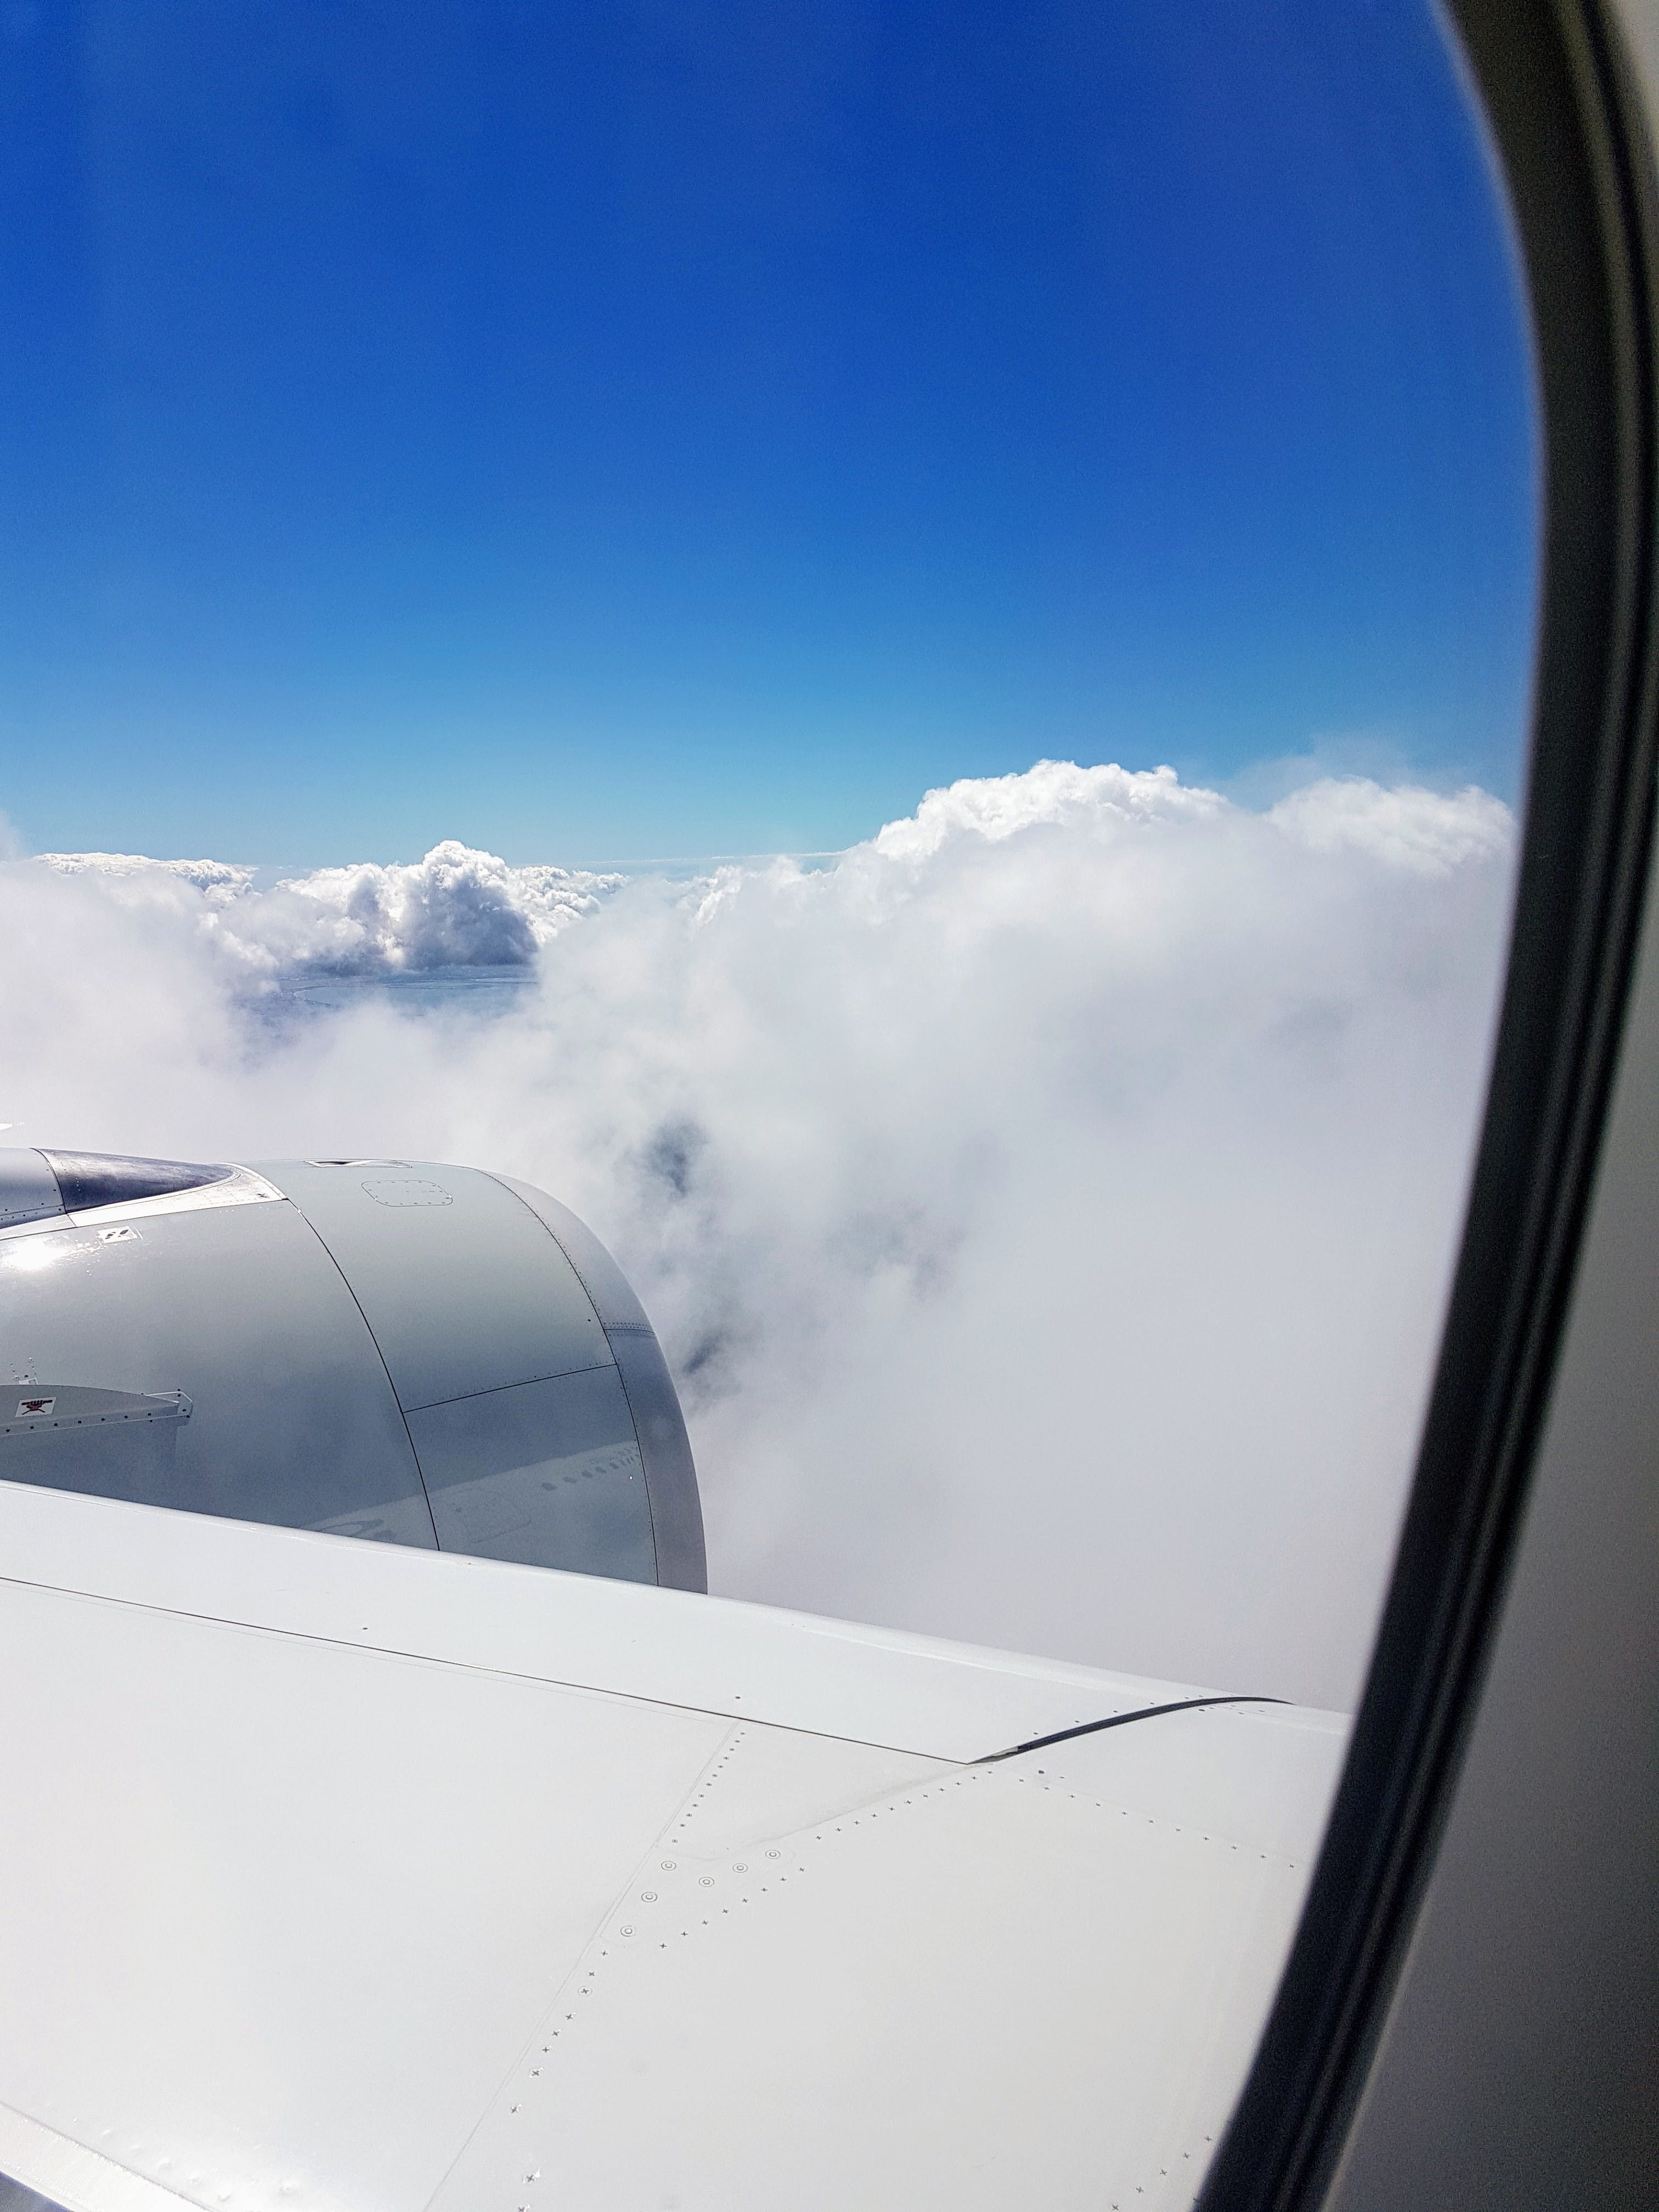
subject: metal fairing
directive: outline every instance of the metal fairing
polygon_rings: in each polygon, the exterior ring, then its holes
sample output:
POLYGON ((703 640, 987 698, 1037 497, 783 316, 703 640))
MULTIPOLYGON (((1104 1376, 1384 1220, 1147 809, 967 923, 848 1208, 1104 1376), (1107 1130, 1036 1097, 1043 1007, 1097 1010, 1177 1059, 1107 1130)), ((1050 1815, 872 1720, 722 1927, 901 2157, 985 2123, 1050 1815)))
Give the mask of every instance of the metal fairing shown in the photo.
POLYGON ((708 1577, 704 1533, 694 1462, 681 1408, 666 1363, 643 1308, 613 1257, 586 1224, 562 1203, 529 1185, 505 1176, 497 1179, 541 1220, 574 1268, 599 1317, 625 1389, 642 1461, 650 1502, 659 1583, 690 1590, 707 1590, 708 1577))
POLYGON ((0 1663, 34 1689, 0 1710, 0 1758, 27 1820, 0 1823, 0 2169, 71 2212, 304 2212, 309 2208, 699 2208, 1185 2205, 1236 2093, 1295 1917, 1346 1737, 1342 1721, 1280 1706, 1225 1705, 1133 1723, 991 1765, 984 1755, 1091 1716, 1164 1703, 1181 1689, 678 1593, 0 1484, 0 1663))
POLYGON ((59 1398, 77 1386, 142 1395, 183 1391, 192 1401, 188 1420, 45 1426, 0 1438, 0 1466, 10 1478, 298 1526, 325 1525, 429 1547, 434 1540, 414 1454, 374 1340, 349 1291, 296 1209, 280 1201, 240 1207, 204 1206, 149 1214, 125 1236, 70 1221, 0 1239, 0 1339, 9 1384, 59 1398))
POLYGON ((0 1471, 6 1478, 175 1507, 694 1589, 707 1588, 695 1469, 673 1385, 648 1320, 608 1253, 575 1217, 538 1192, 467 1169, 402 1161, 278 1162, 256 1167, 0 1151, 0 1379, 36 1406, 27 1417, 0 1419, 0 1471), (188 1421, 65 1415, 88 1393, 190 1401, 188 1421))
POLYGON ((440 1545, 446 1549, 555 1567, 580 1561, 586 1570, 638 1582, 655 1581, 656 1567, 644 1473, 620 1378, 613 1364, 550 1380, 532 1382, 410 1412, 408 1426, 422 1471, 440 1545))
POLYGON ((301 1210, 351 1288, 385 1361, 425 1482, 432 1528, 439 1547, 647 1582, 659 1577, 647 1470, 607 1334, 576 1270, 536 1213, 496 1178, 476 1170, 421 1162, 267 1162, 263 1170, 301 1210))
POLYGON ((63 1212, 64 1209, 60 1188, 44 1157, 39 1151, 8 1148, 0 1151, 0 1230, 63 1212))
POLYGON ((405 1412, 485 1391, 610 1364, 612 1358, 598 1317, 574 1270, 534 1217, 490 1176, 471 1170, 416 1162, 373 1168, 283 1161, 255 1164, 299 1208, 350 1284, 381 1352, 399 1402, 405 1412), (434 1297, 434 1270, 441 1271, 442 1297, 434 1297))

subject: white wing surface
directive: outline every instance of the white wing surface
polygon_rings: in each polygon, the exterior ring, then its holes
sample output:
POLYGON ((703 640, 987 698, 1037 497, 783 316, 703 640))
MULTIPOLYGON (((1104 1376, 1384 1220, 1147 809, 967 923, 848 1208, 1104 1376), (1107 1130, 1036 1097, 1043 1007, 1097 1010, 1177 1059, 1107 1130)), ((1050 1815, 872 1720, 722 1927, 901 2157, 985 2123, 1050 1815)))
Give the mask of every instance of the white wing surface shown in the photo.
POLYGON ((1002 1759, 1011 1747, 1205 1692, 661 1589, 0 1485, 0 1638, 6 1815, 0 1826, 0 2171, 74 2212, 715 2212, 828 2207, 1186 2204, 1244 2072, 1293 1925, 1345 1741, 1343 1721, 1280 1705, 1223 1703, 1135 1720, 1002 1759))

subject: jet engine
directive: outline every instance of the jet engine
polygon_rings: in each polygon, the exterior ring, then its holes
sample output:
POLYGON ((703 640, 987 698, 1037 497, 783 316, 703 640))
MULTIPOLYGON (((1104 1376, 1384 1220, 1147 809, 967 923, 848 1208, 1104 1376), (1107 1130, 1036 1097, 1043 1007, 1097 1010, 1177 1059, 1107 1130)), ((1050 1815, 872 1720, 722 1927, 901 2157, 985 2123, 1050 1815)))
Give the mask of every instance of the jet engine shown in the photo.
POLYGON ((530 1185, 474 1170, 393 1158, 207 1164, 34 1150, 0 1150, 0 1478, 211 1514, 702 1590, 708 1580, 694 1461, 672 1379, 651 1324, 612 1256, 568 1208, 530 1185))

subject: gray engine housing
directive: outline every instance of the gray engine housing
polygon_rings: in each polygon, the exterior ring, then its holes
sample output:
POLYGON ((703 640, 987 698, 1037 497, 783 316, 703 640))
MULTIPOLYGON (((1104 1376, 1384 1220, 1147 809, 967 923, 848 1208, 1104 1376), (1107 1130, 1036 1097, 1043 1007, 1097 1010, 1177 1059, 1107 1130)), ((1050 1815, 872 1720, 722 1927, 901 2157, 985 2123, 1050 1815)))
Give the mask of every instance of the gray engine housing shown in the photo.
POLYGON ((703 1590, 708 1577, 696 1470, 676 1391, 650 1322, 611 1254, 568 1208, 531 1186, 471 1169, 403 1160, 282 1161, 215 1165, 0 1149, 0 1477, 208 1513, 703 1590))

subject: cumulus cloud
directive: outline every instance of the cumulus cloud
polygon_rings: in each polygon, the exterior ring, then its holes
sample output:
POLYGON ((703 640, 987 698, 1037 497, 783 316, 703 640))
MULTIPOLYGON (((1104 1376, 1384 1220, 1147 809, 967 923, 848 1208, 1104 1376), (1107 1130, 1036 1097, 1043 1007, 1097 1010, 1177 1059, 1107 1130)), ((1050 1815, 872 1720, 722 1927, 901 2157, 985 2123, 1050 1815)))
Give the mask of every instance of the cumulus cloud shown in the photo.
POLYGON ((1467 862, 1501 857, 1510 852, 1514 833, 1513 817, 1503 802, 1473 787, 1451 799, 1420 788, 1384 788, 1365 778, 1324 781, 1290 793, 1271 810, 1271 819, 1313 851, 1335 854, 1352 852, 1382 859, 1399 870, 1424 876, 1444 876, 1467 862))
POLYGON ((371 863, 323 869, 256 889, 257 869, 208 860, 168 860, 101 853, 42 854, 40 862, 61 874, 98 878, 111 894, 130 906, 155 908, 175 889, 201 895, 194 919, 229 965, 252 981, 316 975, 371 977, 483 966, 526 966, 560 930, 592 912, 622 878, 543 865, 514 868, 493 855, 446 840, 417 863, 386 866, 371 863))
POLYGON ((38 856, 41 863, 64 875, 92 875, 111 883, 155 888, 177 883, 201 892, 209 908, 219 909, 246 893, 257 872, 254 868, 208 860, 168 860, 124 854, 90 852, 70 854, 47 853, 38 856))
POLYGON ((1343 1705, 1353 1697, 1389 1559, 1455 1246, 1486 1065, 1510 887, 1514 822, 1496 799, 1326 780, 1255 813, 1175 777, 1043 762, 1025 775, 954 784, 828 866, 726 866, 692 884, 520 870, 450 844, 410 869, 330 870, 267 893, 185 872, 0 867, 0 916, 14 954, 0 979, 0 1018, 32 1048, 12 1058, 0 1105, 26 1141, 212 1156, 399 1154, 462 1160, 525 1176, 563 1196, 611 1243, 648 1304, 682 1384, 704 1491, 714 1586, 732 1593, 1198 1680, 1343 1705), (273 979, 322 964, 368 977, 483 960, 525 964, 526 987, 487 1017, 460 997, 418 1012, 369 988, 304 1021, 263 1014, 273 979))
POLYGON ((920 861, 932 858, 954 839, 969 833, 994 842, 1035 826, 1208 819, 1224 804, 1217 793, 1200 787, 1182 787, 1172 768, 1144 772, 1127 771, 1115 763, 1091 766, 1044 760, 1025 773, 968 780, 927 793, 915 816, 884 826, 873 842, 873 851, 882 858, 920 861))

